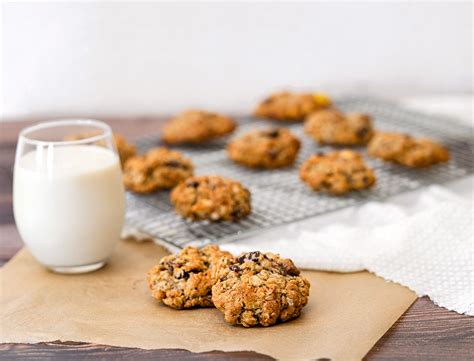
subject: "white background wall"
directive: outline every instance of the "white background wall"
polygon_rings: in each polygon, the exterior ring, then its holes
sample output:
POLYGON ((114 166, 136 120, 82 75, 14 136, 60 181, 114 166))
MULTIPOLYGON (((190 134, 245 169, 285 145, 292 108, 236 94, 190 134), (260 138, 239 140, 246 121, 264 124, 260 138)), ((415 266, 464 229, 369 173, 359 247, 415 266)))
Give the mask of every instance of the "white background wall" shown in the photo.
POLYGON ((32 115, 129 114, 171 113, 189 106, 199 106, 227 112, 245 112, 266 92, 287 87, 324 89, 332 93, 351 92, 367 93, 389 96, 429 92, 434 93, 472 92, 472 3, 385 2, 247 3, 83 3, 3 3, 2 30, 2 66, 3 114, 5 118, 19 118, 32 115))

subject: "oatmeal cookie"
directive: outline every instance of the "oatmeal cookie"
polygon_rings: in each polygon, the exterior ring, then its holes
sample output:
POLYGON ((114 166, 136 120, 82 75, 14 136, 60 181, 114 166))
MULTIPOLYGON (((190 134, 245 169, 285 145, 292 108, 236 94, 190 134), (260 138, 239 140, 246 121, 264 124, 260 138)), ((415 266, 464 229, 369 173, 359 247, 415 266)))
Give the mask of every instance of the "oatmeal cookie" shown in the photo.
POLYGON ((191 161, 183 156, 180 152, 170 150, 164 147, 153 148, 144 155, 132 157, 125 163, 124 170, 124 183, 127 189, 139 193, 149 193, 161 189, 169 189, 175 186, 182 181, 193 175, 193 165, 191 161))
POLYGON ((329 97, 322 93, 302 93, 278 92, 263 100, 257 107, 254 113, 257 117, 266 118, 283 121, 301 121, 308 115, 314 111, 330 107, 332 103, 329 97))
POLYGON ((368 151, 369 155, 387 161, 389 161, 409 167, 419 168, 426 167, 439 163, 448 161, 450 157, 449 152, 446 148, 427 138, 414 138, 406 134, 391 132, 377 132, 368 145, 368 151))
POLYGON ((125 164, 127 160, 136 155, 136 149, 135 145, 128 143, 127 141, 122 135, 114 133, 114 137, 115 143, 119 156, 122 166, 122 168, 125 164))
POLYGON ((362 145, 367 143, 373 135, 372 121, 370 115, 359 113, 354 113, 344 114, 336 110, 328 109, 311 114, 307 119, 305 123, 305 132, 321 144, 342 145, 362 145))
POLYGON ((178 309, 197 307, 212 307, 211 293, 211 289, 216 280, 213 275, 218 274, 215 269, 218 265, 219 260, 234 257, 228 252, 220 250, 218 246, 210 245, 199 249, 192 247, 187 247, 177 254, 163 257, 157 266, 153 267, 148 274, 148 284, 154 298, 173 308, 178 309))
POLYGON ((227 147, 228 157, 237 163, 250 167, 265 168, 277 168, 287 166, 293 163, 297 156, 300 146, 300 142, 287 128, 275 128, 277 129, 254 130, 230 142, 227 147))
POLYGON ((221 137, 233 132, 236 127, 235 121, 231 118, 219 114, 198 110, 190 110, 182 113, 171 119, 164 127, 162 137, 163 141, 170 144, 187 143, 201 143, 221 137))
POLYGON ((176 210, 182 217, 190 219, 194 221, 202 220, 221 221, 219 220, 231 221, 235 221, 248 215, 251 211, 251 199, 250 192, 238 182, 233 180, 218 176, 197 176, 188 179, 174 188, 171 194, 171 201, 175 206, 176 210))
POLYGON ((218 280, 212 288, 212 301, 217 309, 223 312, 226 321, 233 324, 240 324, 246 327, 259 326, 270 326, 278 322, 284 322, 298 317, 302 309, 308 302, 310 284, 307 279, 301 276, 299 271, 291 260, 281 258, 277 255, 271 253, 250 252, 233 259, 221 260, 215 273, 218 280))
POLYGON ((303 163, 300 169, 300 178, 314 190, 327 192, 336 195, 340 195, 353 190, 358 190, 368 188, 374 185, 376 178, 373 170, 366 166, 360 154, 354 151, 348 150, 342 150, 323 154, 313 155, 303 163))
MULTIPOLYGON (((136 149, 135 145, 128 143, 124 136, 114 132, 113 136, 122 167, 123 167, 126 161, 130 158, 136 155, 136 149)), ((65 137, 65 140, 80 140, 89 138, 100 134, 98 133, 87 133, 83 134, 76 134, 65 137)), ((104 145, 104 143, 96 142, 100 145, 104 145)))

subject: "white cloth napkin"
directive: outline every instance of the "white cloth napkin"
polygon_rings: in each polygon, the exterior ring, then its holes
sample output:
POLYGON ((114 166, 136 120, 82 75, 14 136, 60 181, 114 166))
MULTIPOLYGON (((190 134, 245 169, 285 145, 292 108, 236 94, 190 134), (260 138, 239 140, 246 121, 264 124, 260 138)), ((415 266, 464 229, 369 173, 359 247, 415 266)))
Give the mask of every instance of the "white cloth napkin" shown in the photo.
POLYGON ((301 268, 342 272, 349 272, 367 270, 387 280, 399 283, 413 290, 420 296, 427 295, 435 304, 463 314, 474 315, 473 242, 473 217, 472 206, 454 194, 438 186, 432 186, 418 193, 415 197, 400 197, 387 203, 372 202, 345 210, 282 227, 251 238, 223 245, 222 248, 237 254, 244 251, 257 250, 279 253, 287 258, 291 258, 301 268))

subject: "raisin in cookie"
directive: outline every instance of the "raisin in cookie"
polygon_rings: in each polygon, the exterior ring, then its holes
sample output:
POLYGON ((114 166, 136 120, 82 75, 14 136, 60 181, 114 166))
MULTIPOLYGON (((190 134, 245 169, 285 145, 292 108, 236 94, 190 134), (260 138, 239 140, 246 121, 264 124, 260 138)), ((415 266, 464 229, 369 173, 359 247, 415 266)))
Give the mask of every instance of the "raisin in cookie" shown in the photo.
MULTIPOLYGON (((114 133, 113 136, 122 167, 123 167, 126 161, 130 158, 136 155, 136 149, 135 145, 128 143, 126 139, 121 134, 114 133)), ((65 137, 65 140, 80 140, 89 138, 95 136, 99 135, 99 133, 87 133, 83 134, 78 134, 72 135, 65 137)), ((104 145, 104 142, 100 141, 96 143, 100 145, 104 145)))
POLYGON ((187 143, 200 143, 224 136, 234 131, 236 124, 233 119, 219 114, 198 110, 189 110, 178 115, 169 121, 164 127, 162 137, 163 141, 170 144, 187 143))
POLYGON ((373 135, 372 119, 368 115, 360 113, 354 113, 344 114, 335 110, 329 109, 313 113, 307 119, 305 123, 305 132, 321 144, 342 145, 359 145, 366 144, 373 135))
POLYGON ((231 141, 227 147, 228 157, 237 163, 250 167, 265 168, 275 168, 287 166, 294 162, 300 148, 300 142, 288 129, 282 128, 276 128, 278 129, 254 130, 238 138, 231 141))
POLYGON ((450 157, 447 149, 441 145, 436 143, 429 139, 425 138, 414 138, 406 134, 390 132, 377 132, 368 145, 368 153, 372 156, 384 160, 389 161, 409 167, 419 168, 426 167, 435 164, 448 161, 450 157))
POLYGON ((223 312, 226 321, 233 324, 240 324, 246 327, 260 326, 270 326, 276 323, 290 320, 299 316, 302 309, 308 302, 310 284, 307 279, 301 276, 299 271, 291 260, 281 258, 277 255, 271 253, 251 252, 245 253, 235 259, 230 258, 221 261, 216 273, 219 280, 212 288, 212 301, 217 309, 223 312))
POLYGON ((171 201, 175 206, 176 210, 181 216, 195 221, 202 220, 221 221, 219 220, 235 221, 248 215, 251 211, 251 199, 250 192, 245 188, 239 182, 218 176, 196 176, 188 179, 184 182, 178 185, 171 193, 171 201))
POLYGON ((213 275, 218 274, 215 269, 222 258, 234 258, 229 252, 221 251, 218 246, 210 245, 199 249, 192 247, 187 247, 177 254, 163 257, 157 266, 153 267, 148 274, 148 284, 154 298, 173 308, 178 309, 197 307, 212 307, 211 292, 212 287, 215 282, 213 275))
POLYGON ((314 190, 327 192, 336 195, 340 195, 353 190, 358 190, 368 188, 374 185, 376 178, 373 170, 367 167, 359 153, 349 150, 343 150, 322 154, 313 155, 303 163, 300 169, 300 178, 314 190))
POLYGON ((302 93, 278 92, 263 100, 257 107, 254 114, 258 117, 284 121, 301 121, 308 115, 314 111, 330 107, 332 103, 330 99, 325 94, 319 93, 302 93))
POLYGON ((149 193, 159 189, 169 189, 175 186, 182 181, 193 175, 193 165, 191 161, 183 156, 180 152, 170 150, 161 146, 160 148, 153 148, 144 155, 130 158, 125 164, 124 169, 124 183, 127 189, 139 193, 149 193))

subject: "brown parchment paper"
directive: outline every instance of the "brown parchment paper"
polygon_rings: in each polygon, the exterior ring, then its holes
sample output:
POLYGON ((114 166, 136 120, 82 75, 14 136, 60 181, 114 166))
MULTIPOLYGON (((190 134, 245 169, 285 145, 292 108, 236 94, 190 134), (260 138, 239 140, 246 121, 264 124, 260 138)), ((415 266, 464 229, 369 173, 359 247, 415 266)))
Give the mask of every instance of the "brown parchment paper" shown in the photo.
POLYGON ((281 359, 311 359, 326 357, 336 360, 352 360, 361 359, 416 298, 415 294, 402 286, 389 282, 365 272, 345 274, 308 271, 303 273, 311 281, 311 294, 309 303, 299 319, 272 327, 247 329, 225 323, 222 315, 217 309, 201 309, 177 311, 164 306, 152 299, 145 280, 147 272, 167 251, 150 242, 141 244, 130 241, 122 241, 119 245, 108 265, 100 271, 82 275, 60 275, 52 273, 37 264, 27 250, 23 250, 1 269, 1 342, 30 343, 45 342, 55 340, 88 342, 109 345, 151 349, 168 348, 178 348, 198 352, 214 350, 232 351, 251 350, 281 359))

